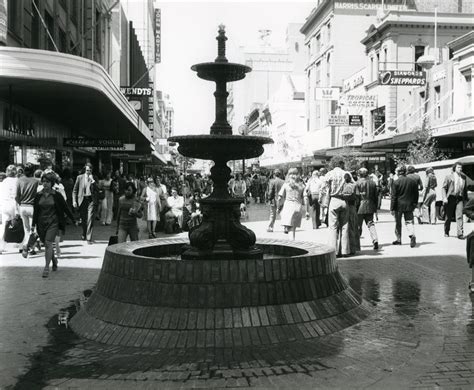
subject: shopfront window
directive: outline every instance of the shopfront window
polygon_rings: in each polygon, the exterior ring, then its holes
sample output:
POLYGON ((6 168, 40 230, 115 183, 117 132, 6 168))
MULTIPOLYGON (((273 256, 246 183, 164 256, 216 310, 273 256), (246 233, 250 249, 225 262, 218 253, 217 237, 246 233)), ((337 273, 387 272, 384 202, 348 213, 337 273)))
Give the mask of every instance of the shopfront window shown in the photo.
POLYGON ((386 122, 385 113, 385 106, 383 106, 371 111, 373 132, 375 136, 376 135, 383 133, 385 130, 385 120, 386 122))

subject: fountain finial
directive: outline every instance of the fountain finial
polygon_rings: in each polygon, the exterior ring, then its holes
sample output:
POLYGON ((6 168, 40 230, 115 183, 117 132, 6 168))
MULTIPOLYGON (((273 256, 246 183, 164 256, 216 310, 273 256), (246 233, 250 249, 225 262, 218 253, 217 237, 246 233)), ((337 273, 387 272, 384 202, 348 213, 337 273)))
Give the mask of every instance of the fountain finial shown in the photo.
POLYGON ((226 42, 227 38, 225 35, 225 25, 221 23, 218 27, 218 34, 219 34, 216 38, 218 42, 218 55, 216 59, 215 58, 215 62, 223 63, 223 62, 227 63, 228 61, 226 57, 225 50, 226 52, 226 47, 225 40, 226 42))

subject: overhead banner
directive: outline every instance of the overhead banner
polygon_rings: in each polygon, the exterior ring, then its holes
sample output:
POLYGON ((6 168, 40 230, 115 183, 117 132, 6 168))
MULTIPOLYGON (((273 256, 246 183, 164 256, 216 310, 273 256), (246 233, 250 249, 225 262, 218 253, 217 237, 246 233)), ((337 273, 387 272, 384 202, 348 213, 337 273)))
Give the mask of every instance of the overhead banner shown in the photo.
POLYGON ((362 127, 363 125, 363 116, 361 115, 349 115, 348 125, 351 126, 358 127, 362 127))
POLYGON ((315 90, 315 99, 318 100, 327 100, 325 101, 339 100, 339 88, 328 88, 316 87, 315 90))
POLYGON ((379 71, 379 85, 400 86, 424 86, 426 83, 426 72, 422 71, 379 71))
POLYGON ((367 107, 376 108, 377 106, 377 95, 346 95, 345 97, 347 106, 352 107, 367 107))
POLYGON ((348 126, 349 124, 349 119, 348 115, 330 115, 328 121, 328 125, 331 126, 348 126))

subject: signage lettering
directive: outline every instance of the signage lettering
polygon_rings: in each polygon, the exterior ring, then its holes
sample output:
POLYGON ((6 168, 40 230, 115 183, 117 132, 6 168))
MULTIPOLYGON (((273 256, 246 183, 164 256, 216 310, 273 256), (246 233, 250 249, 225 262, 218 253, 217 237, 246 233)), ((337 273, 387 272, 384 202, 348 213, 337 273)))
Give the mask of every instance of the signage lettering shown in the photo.
POLYGON ((155 63, 160 63, 161 61, 161 9, 155 9, 155 63))
MULTIPOLYGON (((335 8, 338 9, 364 10, 376 10, 382 8, 381 4, 374 3, 352 2, 335 2, 335 8)), ((384 4, 384 10, 396 10, 401 11, 409 9, 406 5, 401 4, 384 4)))
POLYGON ((426 72, 422 71, 379 71, 379 85, 404 86, 422 86, 426 84, 426 72))
POLYGON ((328 121, 328 125, 331 126, 348 126, 349 124, 349 117, 346 115, 330 115, 328 121))
POLYGON ((347 105, 351 107, 373 107, 373 108, 377 107, 377 95, 347 95, 345 96, 347 105))
POLYGON ((124 143, 120 140, 114 139, 101 139, 79 138, 63 138, 63 146, 68 147, 92 147, 96 148, 115 147, 123 147, 124 143))
POLYGON ((362 127, 363 125, 363 116, 361 115, 349 115, 349 126, 362 127))
POLYGON ((122 87, 120 87, 121 92, 127 97, 148 96, 152 96, 153 94, 153 90, 154 89, 150 88, 122 87))
POLYGON ((31 137, 35 136, 35 124, 34 117, 19 111, 5 107, 4 111, 3 120, 3 129, 9 132, 25 136, 31 137))
POLYGON ((344 92, 346 92, 357 87, 358 86, 364 83, 364 77, 363 75, 359 75, 351 79, 347 80, 344 82, 344 86, 343 88, 344 92))
POLYGON ((315 99, 318 100, 339 100, 339 88, 322 88, 318 87, 316 88, 315 89, 315 99))

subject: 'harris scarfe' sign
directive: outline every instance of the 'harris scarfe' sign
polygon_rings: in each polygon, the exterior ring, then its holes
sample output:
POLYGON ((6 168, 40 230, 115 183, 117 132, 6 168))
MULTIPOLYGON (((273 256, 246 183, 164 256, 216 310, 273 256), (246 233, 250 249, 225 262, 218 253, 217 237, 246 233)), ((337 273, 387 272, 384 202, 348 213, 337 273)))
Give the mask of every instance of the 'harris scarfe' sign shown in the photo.
POLYGON ((422 71, 390 71, 379 71, 379 85, 400 86, 424 86, 426 83, 426 72, 422 71))

